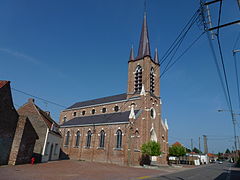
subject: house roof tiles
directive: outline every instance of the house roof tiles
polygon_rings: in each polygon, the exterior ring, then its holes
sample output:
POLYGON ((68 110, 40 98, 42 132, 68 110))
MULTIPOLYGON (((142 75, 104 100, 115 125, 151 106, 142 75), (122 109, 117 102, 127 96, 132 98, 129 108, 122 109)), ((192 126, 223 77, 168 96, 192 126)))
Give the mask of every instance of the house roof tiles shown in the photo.
POLYGON ((11 81, 0 80, 0 88, 1 88, 6 85, 6 84, 10 82, 11 81))

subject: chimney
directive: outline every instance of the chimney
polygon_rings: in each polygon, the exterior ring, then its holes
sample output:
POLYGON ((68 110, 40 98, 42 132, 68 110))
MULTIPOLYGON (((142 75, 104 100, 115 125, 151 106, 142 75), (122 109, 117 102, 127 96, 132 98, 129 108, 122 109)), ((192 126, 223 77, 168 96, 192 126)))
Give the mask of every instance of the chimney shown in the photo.
POLYGON ((28 101, 30 103, 34 103, 35 100, 33 98, 29 98, 28 101))
POLYGON ((46 115, 50 117, 50 111, 45 111, 46 115))

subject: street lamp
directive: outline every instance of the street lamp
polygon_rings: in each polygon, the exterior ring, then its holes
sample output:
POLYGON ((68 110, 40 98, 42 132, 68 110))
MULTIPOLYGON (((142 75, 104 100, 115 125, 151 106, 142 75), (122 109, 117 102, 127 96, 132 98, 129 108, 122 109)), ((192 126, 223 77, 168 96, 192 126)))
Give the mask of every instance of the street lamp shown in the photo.
POLYGON ((238 152, 237 147, 237 143, 236 128, 236 116, 239 115, 240 115, 239 113, 236 113, 232 110, 218 110, 218 112, 230 112, 231 114, 232 122, 233 122, 234 136, 234 141, 235 149, 236 151, 235 156, 237 156, 237 150, 238 152))

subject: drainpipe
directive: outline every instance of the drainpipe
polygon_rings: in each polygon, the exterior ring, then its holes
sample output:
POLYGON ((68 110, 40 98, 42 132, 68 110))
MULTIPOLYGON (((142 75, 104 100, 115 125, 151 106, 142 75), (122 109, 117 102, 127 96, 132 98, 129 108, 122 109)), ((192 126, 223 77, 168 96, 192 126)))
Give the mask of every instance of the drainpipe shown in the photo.
POLYGON ((49 132, 49 128, 47 128, 47 130, 44 143, 42 154, 42 156, 44 156, 46 145, 48 137, 49 132))

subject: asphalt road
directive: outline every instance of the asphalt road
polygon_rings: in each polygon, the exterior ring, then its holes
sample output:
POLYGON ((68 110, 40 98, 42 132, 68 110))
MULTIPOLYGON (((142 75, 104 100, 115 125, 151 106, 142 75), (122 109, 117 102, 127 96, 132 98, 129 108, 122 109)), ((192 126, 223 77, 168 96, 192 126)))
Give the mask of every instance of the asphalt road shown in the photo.
POLYGON ((200 167, 184 171, 180 171, 180 172, 160 176, 147 179, 149 180, 240 180, 240 168, 234 168, 230 166, 234 165, 227 162, 222 163, 224 164, 213 164, 200 167))

